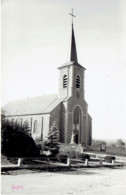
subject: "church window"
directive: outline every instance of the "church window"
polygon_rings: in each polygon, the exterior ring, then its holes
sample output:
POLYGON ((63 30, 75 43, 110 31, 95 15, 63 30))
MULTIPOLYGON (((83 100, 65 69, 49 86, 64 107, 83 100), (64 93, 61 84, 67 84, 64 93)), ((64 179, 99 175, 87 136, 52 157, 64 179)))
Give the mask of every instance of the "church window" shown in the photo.
POLYGON ((22 127, 23 120, 21 117, 21 125, 22 127))
POLYGON ((74 124, 79 124, 79 120, 81 119, 79 119, 80 115, 80 109, 81 108, 77 107, 76 108, 74 111, 74 124))
POLYGON ((14 118, 12 118, 11 121, 12 124, 14 122, 14 118))
POLYGON ((15 122, 17 123, 15 124, 20 124, 20 120, 18 119, 17 118, 15 122))
POLYGON ((63 88, 66 88, 67 86, 67 75, 64 75, 63 80, 63 88))
POLYGON ((80 88, 80 77, 81 76, 77 75, 76 80, 76 88, 80 88))
POLYGON ((34 125, 34 129, 33 133, 38 133, 38 122, 39 121, 35 120, 34 125))
POLYGON ((27 127, 29 127, 29 124, 27 120, 24 121, 24 126, 27 127))

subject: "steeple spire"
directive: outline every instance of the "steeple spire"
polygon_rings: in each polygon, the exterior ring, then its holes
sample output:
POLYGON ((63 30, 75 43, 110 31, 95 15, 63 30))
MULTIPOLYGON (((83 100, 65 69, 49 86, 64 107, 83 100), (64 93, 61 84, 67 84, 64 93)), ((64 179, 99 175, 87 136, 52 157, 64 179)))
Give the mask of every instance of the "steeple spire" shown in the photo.
POLYGON ((72 16, 72 29, 71 42, 71 50, 70 57, 70 61, 78 62, 77 56, 76 45, 74 33, 73 22, 73 17, 75 17, 75 15, 73 15, 73 10, 72 8, 72 13, 68 13, 72 16))

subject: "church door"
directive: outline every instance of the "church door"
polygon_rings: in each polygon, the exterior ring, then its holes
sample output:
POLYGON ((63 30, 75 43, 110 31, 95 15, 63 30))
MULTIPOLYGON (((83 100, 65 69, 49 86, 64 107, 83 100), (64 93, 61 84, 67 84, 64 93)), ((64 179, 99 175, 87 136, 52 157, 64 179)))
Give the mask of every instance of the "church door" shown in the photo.
POLYGON ((81 110, 79 106, 78 106, 74 109, 73 116, 73 126, 72 139, 72 143, 76 143, 77 144, 81 143, 81 136, 80 138, 81 134, 81 110))

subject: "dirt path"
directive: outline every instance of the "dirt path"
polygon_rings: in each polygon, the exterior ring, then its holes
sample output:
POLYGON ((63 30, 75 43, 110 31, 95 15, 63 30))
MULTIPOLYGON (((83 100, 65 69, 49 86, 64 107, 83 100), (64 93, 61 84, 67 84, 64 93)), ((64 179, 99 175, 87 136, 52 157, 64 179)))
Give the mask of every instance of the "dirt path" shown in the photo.
POLYGON ((2 194, 6 195, 11 194, 31 194, 52 195, 71 195, 69 194, 76 195, 126 195, 126 167, 124 168, 118 168, 114 169, 110 168, 88 168, 69 171, 55 172, 42 172, 29 174, 15 175, 2 175, 2 194), (17 189, 11 189, 15 187, 19 188, 17 189))

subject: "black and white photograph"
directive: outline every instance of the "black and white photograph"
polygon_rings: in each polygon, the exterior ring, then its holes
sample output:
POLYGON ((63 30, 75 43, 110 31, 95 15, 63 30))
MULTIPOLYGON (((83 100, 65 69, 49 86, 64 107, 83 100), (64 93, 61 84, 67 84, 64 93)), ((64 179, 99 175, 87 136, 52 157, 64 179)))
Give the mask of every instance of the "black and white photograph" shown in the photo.
POLYGON ((126 195, 126 0, 21 0, 1 0, 1 195, 7 195, 16 194, 25 195, 93 195, 126 195))

